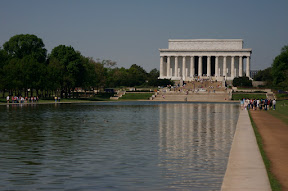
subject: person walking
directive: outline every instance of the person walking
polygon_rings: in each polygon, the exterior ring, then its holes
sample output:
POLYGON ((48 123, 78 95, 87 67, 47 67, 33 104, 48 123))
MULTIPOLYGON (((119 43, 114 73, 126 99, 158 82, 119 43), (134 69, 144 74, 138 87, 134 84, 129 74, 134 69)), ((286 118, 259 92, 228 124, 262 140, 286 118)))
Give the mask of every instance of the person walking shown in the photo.
POLYGON ((9 103, 10 99, 9 94, 6 98, 7 103, 9 103))
POLYGON ((261 109, 259 107, 260 101, 258 97, 257 102, 257 108, 261 109))
POLYGON ((276 108, 276 101, 275 98, 272 102, 273 108, 274 111, 276 108))
POLYGON ((264 101, 264 107, 267 112, 267 108, 268 102, 267 97, 264 101))

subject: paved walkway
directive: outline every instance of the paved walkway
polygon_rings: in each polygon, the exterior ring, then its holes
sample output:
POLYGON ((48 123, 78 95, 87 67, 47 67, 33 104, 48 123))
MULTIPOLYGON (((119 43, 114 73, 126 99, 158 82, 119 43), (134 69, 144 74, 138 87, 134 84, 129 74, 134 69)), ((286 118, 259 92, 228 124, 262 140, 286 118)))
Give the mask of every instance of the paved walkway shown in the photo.
POLYGON ((261 156, 256 140, 255 136, 249 117, 247 110, 241 110, 237 124, 235 133, 230 154, 227 168, 221 190, 224 191, 271 191, 271 189, 266 169, 261 156))

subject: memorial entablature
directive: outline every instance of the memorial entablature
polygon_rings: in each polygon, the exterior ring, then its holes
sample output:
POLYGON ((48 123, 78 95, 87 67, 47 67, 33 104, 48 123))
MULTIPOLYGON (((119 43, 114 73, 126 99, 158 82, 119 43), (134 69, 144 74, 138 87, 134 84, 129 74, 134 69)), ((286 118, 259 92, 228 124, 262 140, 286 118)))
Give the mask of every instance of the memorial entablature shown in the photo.
POLYGON ((160 53, 160 75, 159 79, 165 79, 191 81, 197 79, 208 79, 221 81, 226 80, 232 80, 236 77, 246 76, 250 77, 250 61, 252 49, 243 49, 243 39, 170 39, 168 42, 168 49, 159 49, 160 53), (245 67, 245 73, 243 72, 245 67))

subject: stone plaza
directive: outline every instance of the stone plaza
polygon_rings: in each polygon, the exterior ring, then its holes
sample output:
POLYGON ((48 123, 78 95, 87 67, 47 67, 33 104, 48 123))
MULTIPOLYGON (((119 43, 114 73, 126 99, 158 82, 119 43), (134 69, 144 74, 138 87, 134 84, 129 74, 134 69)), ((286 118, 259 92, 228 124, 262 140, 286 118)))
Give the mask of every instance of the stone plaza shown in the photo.
POLYGON ((222 81, 232 80, 236 77, 246 76, 250 77, 250 60, 252 52, 252 49, 248 48, 243 48, 243 39, 168 39, 168 49, 159 49, 160 53, 160 75, 159 79, 165 79, 191 81, 198 79, 206 79, 222 81))

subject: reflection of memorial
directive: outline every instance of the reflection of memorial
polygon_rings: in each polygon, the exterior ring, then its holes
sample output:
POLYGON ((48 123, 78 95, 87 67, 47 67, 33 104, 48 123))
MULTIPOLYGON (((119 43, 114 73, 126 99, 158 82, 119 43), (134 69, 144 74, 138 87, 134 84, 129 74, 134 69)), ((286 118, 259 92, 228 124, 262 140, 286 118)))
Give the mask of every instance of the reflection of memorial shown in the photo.
POLYGON ((160 106, 159 134, 160 138, 159 149, 159 155, 160 159, 159 164, 163 169, 163 176, 170 180, 171 186, 177 184, 178 186, 183 182, 189 182, 190 186, 200 187, 211 181, 209 180, 201 178, 203 174, 208 174, 212 180, 211 184, 220 189, 223 177, 225 172, 230 149, 239 113, 239 108, 237 105, 229 104, 165 104, 160 106))

